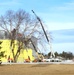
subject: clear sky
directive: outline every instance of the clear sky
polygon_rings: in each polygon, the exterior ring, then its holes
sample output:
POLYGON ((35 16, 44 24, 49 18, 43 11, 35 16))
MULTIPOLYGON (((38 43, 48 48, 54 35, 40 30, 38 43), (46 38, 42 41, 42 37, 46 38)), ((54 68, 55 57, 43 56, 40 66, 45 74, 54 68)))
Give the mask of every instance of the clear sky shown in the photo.
POLYGON ((15 10, 15 11, 19 9, 23 9, 31 14, 32 14, 31 10, 34 10, 35 11, 37 15, 41 17, 45 23, 46 24, 45 27, 47 27, 49 31, 50 31, 53 38, 52 45, 54 51, 62 52, 63 51, 70 51, 74 53, 74 0, 0 0, 0 14, 4 14, 7 10, 15 10))

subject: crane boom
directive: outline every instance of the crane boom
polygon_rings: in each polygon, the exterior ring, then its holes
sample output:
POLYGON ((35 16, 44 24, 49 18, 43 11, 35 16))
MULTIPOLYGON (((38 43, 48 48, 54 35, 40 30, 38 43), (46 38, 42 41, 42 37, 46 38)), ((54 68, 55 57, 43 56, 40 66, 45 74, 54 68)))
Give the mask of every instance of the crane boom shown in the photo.
POLYGON ((42 61, 44 57, 43 57, 42 53, 40 56, 38 53, 36 47, 31 39, 30 40, 30 41, 33 47, 36 52, 38 57, 38 61, 42 61))
POLYGON ((51 56, 52 58, 52 54, 55 58, 54 52, 52 50, 51 44, 46 32, 42 23, 40 19, 35 13, 33 10, 32 11, 40 23, 43 31, 48 43, 49 43, 51 52, 51 56))
POLYGON ((45 30, 43 25, 40 19, 35 13, 33 10, 32 11, 40 23, 44 33, 47 40, 49 43, 49 40, 45 30))

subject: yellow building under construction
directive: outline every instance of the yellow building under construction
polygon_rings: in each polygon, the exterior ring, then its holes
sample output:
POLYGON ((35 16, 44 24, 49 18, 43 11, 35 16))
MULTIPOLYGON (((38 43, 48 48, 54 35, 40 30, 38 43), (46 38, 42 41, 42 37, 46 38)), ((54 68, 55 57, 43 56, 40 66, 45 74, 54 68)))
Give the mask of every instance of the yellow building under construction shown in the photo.
MULTIPOLYGON (((12 47, 10 46, 11 42, 11 40, 7 39, 0 39, 0 52, 2 52, 3 50, 4 54, 4 58, 3 56, 0 60, 3 62, 8 62, 9 60, 13 60, 14 62, 13 52, 12 51, 12 47), (10 57, 10 58, 9 59, 9 57, 10 57)), ((30 61, 33 61, 34 59, 33 55, 32 54, 32 49, 28 48, 26 49, 22 48, 20 51, 20 53, 17 59, 17 62, 24 62, 30 58, 30 61)), ((15 45, 14 50, 14 54, 15 56, 18 49, 18 41, 16 39, 14 43, 15 45)))

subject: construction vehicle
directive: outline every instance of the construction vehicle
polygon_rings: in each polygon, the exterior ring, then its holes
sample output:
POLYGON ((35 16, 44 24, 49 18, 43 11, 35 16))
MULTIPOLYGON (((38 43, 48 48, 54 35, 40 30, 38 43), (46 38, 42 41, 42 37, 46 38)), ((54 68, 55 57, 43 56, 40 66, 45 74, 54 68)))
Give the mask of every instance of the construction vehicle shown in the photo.
POLYGON ((45 36, 48 43, 50 47, 51 53, 51 58, 55 58, 55 55, 52 49, 52 46, 50 41, 45 30, 40 18, 36 15, 34 11, 32 9, 32 11, 40 23, 41 26, 45 36))
POLYGON ((51 40, 49 40, 48 36, 45 30, 40 18, 36 15, 34 11, 32 9, 32 11, 36 17, 38 21, 39 21, 43 31, 45 36, 50 48, 51 52, 50 58, 48 59, 43 59, 43 61, 52 62, 60 62, 63 61, 57 58, 55 58, 55 56, 54 52, 52 48, 52 45, 51 40))
POLYGON ((30 39, 30 41, 36 53, 37 57, 37 58, 34 59, 33 62, 42 62, 44 57, 43 56, 41 53, 38 53, 38 49, 39 50, 37 46, 37 49, 33 41, 30 39))

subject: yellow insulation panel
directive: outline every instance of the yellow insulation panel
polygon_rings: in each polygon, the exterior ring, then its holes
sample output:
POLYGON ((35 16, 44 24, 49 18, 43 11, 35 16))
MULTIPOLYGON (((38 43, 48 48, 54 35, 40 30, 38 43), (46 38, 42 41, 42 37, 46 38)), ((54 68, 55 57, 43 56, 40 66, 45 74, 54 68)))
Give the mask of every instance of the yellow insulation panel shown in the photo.
MULTIPOLYGON (((6 56, 1 58, 2 62, 8 62, 8 57, 10 56, 11 59, 13 59, 12 49, 15 44, 14 51, 15 56, 18 49, 18 41, 16 40, 14 41, 14 45, 11 46, 13 47, 10 46, 11 42, 11 40, 6 39, 2 40, 4 39, 0 39, 0 42, 3 42, 0 44, 1 50, 0 48, 0 52, 3 51, 5 51, 4 55, 6 56)), ((29 56, 31 61, 35 59, 34 58, 32 55, 32 49, 28 49, 30 48, 26 49, 22 49, 20 52, 20 54, 17 60, 17 61, 22 62, 26 61, 24 60, 29 58, 27 57, 29 56)))

